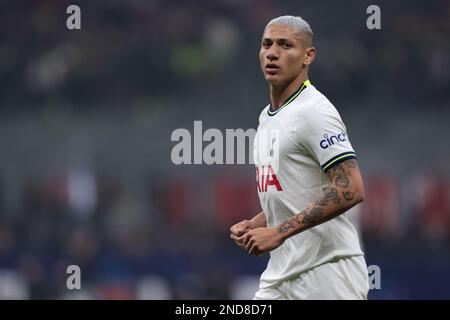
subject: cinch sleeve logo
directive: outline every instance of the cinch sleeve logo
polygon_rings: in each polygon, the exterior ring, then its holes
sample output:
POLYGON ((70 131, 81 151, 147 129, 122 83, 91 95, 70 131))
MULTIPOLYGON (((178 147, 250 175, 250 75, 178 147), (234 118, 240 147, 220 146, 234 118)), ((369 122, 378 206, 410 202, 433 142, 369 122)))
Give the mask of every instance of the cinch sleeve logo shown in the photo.
POLYGON ((329 138, 328 134, 324 134, 324 139, 320 141, 320 147, 323 149, 325 149, 333 145, 337 142, 341 141, 342 142, 347 141, 347 134, 343 132, 340 132, 342 133, 331 135, 329 138))

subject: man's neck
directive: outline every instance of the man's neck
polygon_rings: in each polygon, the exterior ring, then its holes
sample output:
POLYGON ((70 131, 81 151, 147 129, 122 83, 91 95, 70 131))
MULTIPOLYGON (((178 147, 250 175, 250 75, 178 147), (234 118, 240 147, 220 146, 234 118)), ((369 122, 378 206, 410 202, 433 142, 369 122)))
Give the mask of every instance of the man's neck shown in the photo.
POLYGON ((270 84, 270 97, 272 108, 279 108, 294 92, 298 90, 302 83, 308 79, 307 75, 306 73, 300 75, 288 84, 283 86, 275 86, 272 84, 270 84))

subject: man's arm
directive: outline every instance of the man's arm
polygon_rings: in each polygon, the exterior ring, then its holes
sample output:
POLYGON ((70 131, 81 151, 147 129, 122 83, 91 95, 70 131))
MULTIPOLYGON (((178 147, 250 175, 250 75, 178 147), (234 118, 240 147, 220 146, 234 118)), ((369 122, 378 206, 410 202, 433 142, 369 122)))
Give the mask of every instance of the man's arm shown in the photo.
POLYGON ((267 225, 267 224, 264 212, 263 211, 261 212, 250 220, 251 222, 251 229, 253 229, 261 227, 266 227, 267 225))
POLYGON ((230 237, 235 241, 237 245, 243 248, 244 248, 242 244, 238 242, 237 241, 240 237, 249 231, 253 229, 260 228, 265 228, 267 225, 266 219, 264 213, 265 212, 261 212, 258 214, 250 220, 244 220, 234 225, 230 228, 230 237))
POLYGON ((364 190, 362 178, 357 163, 356 159, 349 159, 332 167, 327 171, 327 175, 330 180, 330 185, 324 189, 318 200, 308 205, 306 209, 276 227, 270 228, 259 228, 251 230, 240 237, 236 240, 245 246, 246 251, 250 254, 259 255, 272 250, 276 248, 280 245, 288 238, 296 234, 332 219, 343 213, 355 205, 364 200, 364 190))

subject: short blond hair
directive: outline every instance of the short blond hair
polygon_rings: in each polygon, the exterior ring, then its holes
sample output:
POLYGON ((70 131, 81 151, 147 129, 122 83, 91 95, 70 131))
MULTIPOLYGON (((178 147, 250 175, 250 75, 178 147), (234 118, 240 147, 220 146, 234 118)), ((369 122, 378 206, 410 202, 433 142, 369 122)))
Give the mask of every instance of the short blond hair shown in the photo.
POLYGON ((313 33, 311 28, 309 24, 303 18, 299 16, 294 16, 287 15, 281 16, 273 19, 265 26, 264 33, 271 25, 278 25, 287 26, 295 29, 298 33, 305 47, 311 47, 313 39, 313 33))

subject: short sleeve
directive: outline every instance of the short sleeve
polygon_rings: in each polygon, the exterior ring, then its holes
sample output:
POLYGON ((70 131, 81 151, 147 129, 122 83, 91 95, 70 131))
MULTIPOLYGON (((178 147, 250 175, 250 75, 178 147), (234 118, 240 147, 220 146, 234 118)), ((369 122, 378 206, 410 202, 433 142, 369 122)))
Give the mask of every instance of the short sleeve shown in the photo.
POLYGON ((329 101, 328 103, 312 106, 299 116, 301 121, 300 130, 297 130, 297 142, 318 161, 324 173, 333 166, 347 159, 356 158, 355 152, 351 144, 344 124, 337 110, 329 101))

